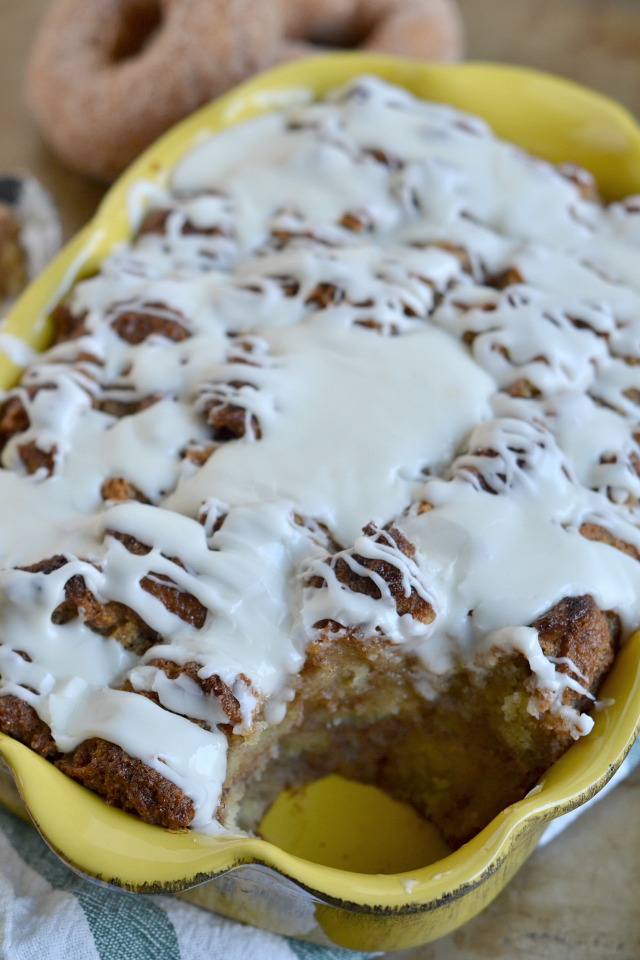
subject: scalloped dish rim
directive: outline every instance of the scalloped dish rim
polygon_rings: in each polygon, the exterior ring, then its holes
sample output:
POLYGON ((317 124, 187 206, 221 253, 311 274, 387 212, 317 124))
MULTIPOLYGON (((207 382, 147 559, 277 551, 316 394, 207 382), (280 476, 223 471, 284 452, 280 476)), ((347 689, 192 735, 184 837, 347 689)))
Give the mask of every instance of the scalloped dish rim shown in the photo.
MULTIPOLYGON (((453 926, 468 919, 488 901, 477 888, 512 857, 515 869, 506 871, 491 899, 530 852, 546 822, 586 801, 606 783, 624 759, 640 727, 640 631, 626 641, 605 684, 593 731, 570 748, 525 798, 504 810, 476 837, 441 861, 404 874, 376 875, 354 873, 305 861, 261 839, 246 837, 213 837, 189 831, 170 833, 110 807, 17 741, 0 733, 0 757, 11 770, 23 802, 44 837, 62 859, 87 876, 135 890, 175 892, 207 881, 245 863, 269 867, 317 901, 362 914, 402 916, 427 912, 469 894, 469 903, 453 926)), ((112 247, 130 236, 141 200, 140 182, 164 183, 177 159, 204 136, 257 113, 311 97, 360 73, 376 73, 427 98, 445 101, 486 118, 497 133, 553 161, 574 161, 592 170, 608 200, 640 190, 640 126, 623 107, 601 95, 566 80, 525 68, 483 63, 430 64, 391 57, 347 53, 322 56, 281 66, 251 79, 182 122, 146 151, 108 192, 92 221, 72 240, 18 301, 1 330, 42 349, 48 336, 47 312, 76 280, 91 273, 112 247)), ((395 934, 386 949, 421 943, 453 928, 449 918, 441 925, 409 935, 395 934)), ((19 370, 6 355, 0 353, 0 383, 8 387, 19 370)), ((348 946, 362 946, 357 934, 355 941, 337 937, 348 946)), ((0 790, 0 802, 16 807, 0 790)))

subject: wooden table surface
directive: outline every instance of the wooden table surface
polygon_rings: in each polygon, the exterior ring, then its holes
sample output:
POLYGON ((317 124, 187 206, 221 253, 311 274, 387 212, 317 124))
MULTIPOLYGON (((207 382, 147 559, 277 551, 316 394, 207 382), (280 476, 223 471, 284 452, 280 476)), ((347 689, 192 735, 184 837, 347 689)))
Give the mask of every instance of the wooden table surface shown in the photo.
MULTIPOLYGON (((640 770, 587 812, 550 845, 538 850, 495 902, 467 926, 433 944, 393 956, 409 960, 640 960, 640 770)), ((459 0, 466 24, 468 58, 525 64, 565 75, 617 98, 640 117, 640 0, 459 0)), ((47 4, 45 0, 0 0, 0 58, 2 82, 0 89, 0 172, 28 171, 38 177, 56 199, 66 236, 70 236, 90 217, 103 192, 101 187, 66 171, 44 148, 25 108, 23 92, 24 65, 39 18, 47 4)))

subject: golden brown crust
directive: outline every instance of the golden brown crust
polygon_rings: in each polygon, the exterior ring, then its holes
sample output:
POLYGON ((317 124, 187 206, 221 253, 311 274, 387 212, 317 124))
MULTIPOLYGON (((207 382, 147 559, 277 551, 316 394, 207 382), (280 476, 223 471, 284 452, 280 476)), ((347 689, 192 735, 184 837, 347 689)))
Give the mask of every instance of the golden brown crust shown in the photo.
MULTIPOLYGON (((570 675, 594 697, 603 678, 613 663, 620 641, 621 628, 619 618, 614 614, 601 611, 591 595, 564 598, 547 613, 531 625, 538 630, 539 643, 545 656, 554 661, 564 661, 557 664, 557 669, 561 674, 570 675)), ((567 687, 563 696, 563 702, 579 710, 587 710, 590 705, 590 699, 567 687)))
MULTIPOLYGON (((142 235, 150 233, 164 235, 167 229, 167 223, 172 212, 172 209, 155 209, 145 216, 138 232, 142 235)), ((180 234, 187 236, 191 235, 212 236, 228 236, 229 232, 222 225, 216 224, 204 227, 197 225, 187 218, 181 223, 180 234)))
POLYGON ((57 606, 52 615, 53 623, 64 624, 78 617, 91 629, 100 634, 114 639, 136 654, 141 655, 152 646, 163 641, 161 635, 150 628, 134 610, 117 601, 99 602, 86 585, 84 578, 80 575, 73 575, 65 585, 65 600, 57 606))
POLYGON ((70 754, 57 761, 56 766, 66 774, 100 795, 108 804, 136 814, 144 821, 170 829, 180 829, 188 826, 194 815, 193 802, 172 782, 136 758, 129 757, 122 748, 99 738, 93 738, 82 743, 70 754))
POLYGON ((85 325, 86 311, 79 314, 74 313, 69 304, 65 302, 60 302, 53 311, 51 316, 54 332, 52 343, 55 344, 66 341, 77 339, 87 333, 85 325))
MULTIPOLYGON (((260 439, 262 435, 260 424, 255 414, 249 412, 242 406, 214 398, 202 405, 202 412, 208 425, 212 428, 212 438, 217 442, 224 442, 242 437, 249 433, 254 439, 260 439)), ((224 385, 232 390, 237 391, 244 387, 251 387, 252 385, 235 379, 224 385)))
POLYGON ((120 476, 110 476, 102 483, 101 490, 101 495, 104 500, 120 501, 133 500, 143 503, 149 503, 148 498, 131 482, 125 478, 120 476))
POLYGON ((58 554, 27 566, 23 566, 16 568, 25 572, 34 573, 43 573, 47 575, 59 569, 68 563, 68 558, 61 554, 58 554))
MULTIPOLYGON (((385 581, 395 602, 397 612, 400 616, 407 614, 423 623, 431 623, 435 617, 435 613, 430 603, 413 586, 407 591, 402 570, 392 562, 376 558, 370 558, 354 553, 352 558, 358 566, 364 568, 385 581)), ((340 556, 330 561, 336 577, 344 585, 354 592, 363 594, 379 600, 382 595, 380 588, 376 583, 374 577, 356 572, 347 560, 340 556)), ((409 558, 413 557, 415 548, 400 530, 393 525, 388 531, 379 531, 373 525, 369 525, 362 531, 376 543, 393 543, 400 553, 409 558)), ((322 587, 325 582, 321 575, 312 577, 308 585, 318 588, 322 587)), ((316 624, 316 627, 327 626, 341 626, 338 624, 316 624)))
POLYGON ((242 722, 242 714, 239 702, 228 685, 216 674, 203 678, 198 675, 203 666, 199 663, 190 660, 182 665, 165 658, 155 658, 149 661, 149 665, 154 666, 163 671, 169 679, 175 679, 182 675, 188 677, 198 685, 204 693, 213 697, 217 700, 228 719, 234 725, 242 722))
POLYGON ((157 599, 171 612, 184 621, 199 629, 204 626, 207 616, 207 609, 195 596, 180 589, 176 583, 167 575, 151 571, 148 576, 143 577, 140 582, 141 588, 157 599))
POLYGON ((42 470, 47 476, 51 476, 54 471, 57 449, 55 446, 45 449, 39 446, 36 441, 29 441, 28 443, 18 444, 17 449, 21 460, 25 467, 28 474, 34 474, 42 470))
POLYGON ((144 309, 131 309, 120 312, 111 322, 111 326, 116 332, 120 338, 133 345, 137 345, 142 343, 151 336, 159 336, 175 342, 181 341, 189 337, 189 333, 184 325, 184 318, 167 315, 168 310, 164 304, 150 304, 144 309))
POLYGON ((143 411, 158 402, 162 399, 160 395, 154 394, 128 400, 123 400, 118 398, 110 397, 106 390, 101 397, 94 398, 92 402, 93 408, 114 417, 119 418, 130 416, 143 411))
POLYGON ((16 297, 26 285, 28 280, 27 258, 21 240, 21 224, 12 207, 0 202, 0 300, 16 297))
POLYGON ((587 539, 605 543, 640 561, 640 554, 636 547, 616 537, 602 525, 592 522, 585 522, 580 525, 579 532, 587 539))
POLYGON ((26 399, 33 400, 40 391, 54 389, 54 384, 45 383, 35 386, 30 386, 26 388, 16 388, 16 392, 10 393, 0 406, 0 451, 12 437, 27 430, 30 425, 29 416, 24 404, 26 399))
POLYGON ((28 703, 13 695, 0 696, 0 731, 18 740, 57 766, 66 774, 100 795, 110 804, 138 815, 142 820, 171 829, 185 828, 189 825, 194 813, 193 803, 175 784, 139 760, 128 756, 120 747, 97 738, 81 743, 70 755, 63 755, 53 740, 48 726, 28 703))
POLYGON ((18 395, 12 393, 0 406, 0 449, 15 435, 28 429, 30 423, 29 418, 22 401, 18 395))
POLYGON ((41 720, 33 707, 13 694, 0 697, 0 731, 27 745, 37 753, 51 761, 57 760, 61 754, 51 736, 51 731, 47 724, 41 720))

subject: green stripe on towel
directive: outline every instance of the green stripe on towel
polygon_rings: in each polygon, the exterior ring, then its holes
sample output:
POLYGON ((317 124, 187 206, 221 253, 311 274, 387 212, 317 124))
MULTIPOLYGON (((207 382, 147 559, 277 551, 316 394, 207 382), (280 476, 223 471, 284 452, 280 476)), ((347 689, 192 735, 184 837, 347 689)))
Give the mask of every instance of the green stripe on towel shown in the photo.
POLYGON ((114 890, 106 889, 76 874, 53 854, 34 827, 0 807, 0 827, 20 858, 56 889, 73 894, 83 910, 101 960, 122 960, 125 956, 140 960, 180 960, 180 951, 175 930, 165 911, 149 898, 114 890))
POLYGON ((298 960, 369 960, 373 955, 369 953, 356 952, 336 947, 332 947, 320 946, 300 941, 290 940, 289 944, 293 952, 298 960))

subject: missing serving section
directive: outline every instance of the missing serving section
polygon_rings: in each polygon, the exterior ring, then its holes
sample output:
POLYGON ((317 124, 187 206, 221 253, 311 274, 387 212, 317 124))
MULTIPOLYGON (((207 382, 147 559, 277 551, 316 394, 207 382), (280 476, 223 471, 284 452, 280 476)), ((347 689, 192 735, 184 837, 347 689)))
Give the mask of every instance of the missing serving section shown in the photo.
POLYGON ((3 606, 0 725, 112 802, 159 824, 215 832, 253 828, 279 789, 334 770, 382 786, 432 819, 452 844, 463 843, 507 804, 525 794, 551 762, 591 726, 588 713, 620 640, 640 622, 637 511, 637 286, 638 204, 601 204, 586 173, 554 168, 495 138, 482 122, 444 106, 425 103, 377 79, 361 78, 322 101, 249 121, 194 149, 177 167, 169 191, 159 191, 133 242, 118 250, 55 311, 56 344, 30 365, 2 405, 3 497, 16 519, 1 534, 3 606))

